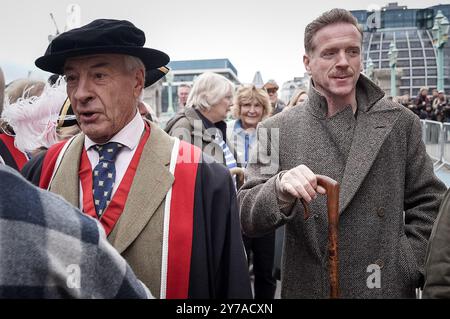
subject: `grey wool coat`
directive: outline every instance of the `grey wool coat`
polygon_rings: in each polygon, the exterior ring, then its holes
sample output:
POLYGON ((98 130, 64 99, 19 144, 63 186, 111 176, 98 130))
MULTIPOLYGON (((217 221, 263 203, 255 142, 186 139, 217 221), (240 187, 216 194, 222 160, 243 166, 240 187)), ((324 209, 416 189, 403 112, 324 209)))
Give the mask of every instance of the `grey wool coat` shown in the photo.
POLYGON ((415 297, 415 288, 421 284, 427 242, 446 186, 434 176, 433 166, 421 138, 420 119, 406 108, 385 98, 383 92, 373 83, 361 74, 356 91, 358 110, 355 117, 350 107, 327 119, 327 100, 311 86, 308 102, 264 121, 258 128, 258 150, 253 153, 246 174, 246 181, 238 194, 241 210, 241 222, 245 233, 250 236, 259 236, 286 223, 286 231, 282 262, 282 298, 327 298, 329 293, 328 256, 327 248, 328 232, 326 197, 321 195, 310 203, 311 215, 304 221, 302 206, 298 202, 288 207, 280 207, 275 192, 277 174, 304 163, 316 174, 326 175, 340 182, 339 231, 339 274, 340 296, 346 298, 406 298, 415 297))
POLYGON ((205 153, 213 158, 217 162, 223 164, 225 160, 222 148, 216 143, 214 135, 218 133, 218 129, 214 128, 207 129, 193 107, 186 107, 184 110, 176 114, 166 125, 165 130, 169 135, 179 138, 181 140, 185 141, 198 147, 205 153))
POLYGON ((431 234, 426 256, 425 277, 425 281, 423 293, 423 298, 441 298, 450 299, 450 214, 450 190, 448 190, 444 197, 440 207, 439 213, 431 234))

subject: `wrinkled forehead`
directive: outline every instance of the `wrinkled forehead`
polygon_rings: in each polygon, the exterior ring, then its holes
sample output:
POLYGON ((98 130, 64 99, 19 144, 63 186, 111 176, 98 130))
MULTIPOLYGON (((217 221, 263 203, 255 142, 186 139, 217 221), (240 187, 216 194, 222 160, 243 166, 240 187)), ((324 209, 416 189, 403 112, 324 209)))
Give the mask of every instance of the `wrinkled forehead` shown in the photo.
POLYGON ((338 46, 343 46, 348 45, 362 47, 362 36, 358 29, 355 25, 348 23, 335 23, 326 26, 317 31, 312 38, 312 51, 318 48, 338 46))
POLYGON ((251 97, 243 97, 239 99, 239 103, 242 104, 248 104, 261 105, 261 103, 257 97, 255 96, 251 97))
POLYGON ((179 93, 189 93, 190 89, 190 88, 183 86, 184 87, 179 87, 178 90, 179 93))

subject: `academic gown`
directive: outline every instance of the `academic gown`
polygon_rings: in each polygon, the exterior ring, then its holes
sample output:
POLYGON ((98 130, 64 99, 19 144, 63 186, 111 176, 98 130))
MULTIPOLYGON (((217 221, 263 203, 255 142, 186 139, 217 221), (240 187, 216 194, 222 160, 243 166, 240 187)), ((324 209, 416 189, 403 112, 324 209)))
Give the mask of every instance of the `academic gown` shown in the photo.
MULTIPOLYGON (((224 166, 214 162, 202 153, 202 161, 198 165, 195 177, 195 186, 193 202, 192 233, 192 241, 189 265, 179 265, 178 267, 189 268, 188 290, 186 298, 252 298, 246 258, 242 242, 239 215, 234 185, 231 176, 224 166)), ((150 289, 153 295, 165 298, 161 293, 161 243, 162 233, 160 225, 163 221, 164 202, 174 179, 168 168, 170 153, 167 148, 172 145, 174 140, 156 126, 150 123, 151 129, 150 139, 147 141, 148 151, 143 151, 133 183, 141 186, 132 185, 124 211, 107 238, 130 264, 135 273, 150 289), (137 191, 140 197, 134 196, 137 191)), ((77 154, 74 158, 66 154, 59 168, 73 171, 62 179, 64 187, 56 188, 58 183, 55 177, 50 190, 60 194, 77 207, 80 195, 67 193, 71 178, 80 165, 75 163, 63 163, 67 156, 66 162, 73 161, 77 154)), ((42 153, 32 159, 22 170, 22 174, 37 186, 42 176, 42 165, 47 153, 42 153)), ((84 137, 80 137, 78 143, 83 147, 84 137)), ((181 243, 176 249, 185 249, 185 243, 181 243)))
POLYGON ((14 137, 4 134, 0 134, 0 156, 4 163, 9 166, 16 170, 20 171, 24 165, 28 160, 27 156, 22 152, 15 147, 14 142, 14 137))

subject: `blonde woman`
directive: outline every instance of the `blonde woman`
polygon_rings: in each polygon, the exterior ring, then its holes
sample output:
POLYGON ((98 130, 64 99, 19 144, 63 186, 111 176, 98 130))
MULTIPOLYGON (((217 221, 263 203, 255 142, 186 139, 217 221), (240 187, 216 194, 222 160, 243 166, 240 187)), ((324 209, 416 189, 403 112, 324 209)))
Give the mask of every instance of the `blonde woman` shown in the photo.
MULTIPOLYGON (((230 124, 227 133, 229 142, 232 146, 239 166, 244 167, 249 162, 251 150, 257 145, 256 136, 256 128, 259 123, 271 114, 272 108, 268 93, 263 89, 259 89, 252 85, 247 85, 239 88, 236 93, 232 112, 236 120, 230 124)), ((255 278, 254 283, 254 293, 255 299, 273 299, 276 287, 276 281, 272 274, 275 254, 275 232, 271 232, 263 236, 255 238, 251 238, 243 235, 244 243, 248 259, 253 261, 253 270, 255 278)))
POLYGON ((306 101, 308 97, 307 92, 303 89, 297 89, 294 93, 287 106, 284 110, 288 109, 291 107, 301 104, 306 101))
POLYGON ((270 101, 269 96, 265 90, 256 88, 254 85, 246 85, 239 88, 236 93, 232 110, 232 115, 237 120, 228 123, 227 136, 228 141, 232 148, 239 167, 245 167, 249 160, 252 147, 256 145, 256 125, 271 114, 272 108, 270 101))

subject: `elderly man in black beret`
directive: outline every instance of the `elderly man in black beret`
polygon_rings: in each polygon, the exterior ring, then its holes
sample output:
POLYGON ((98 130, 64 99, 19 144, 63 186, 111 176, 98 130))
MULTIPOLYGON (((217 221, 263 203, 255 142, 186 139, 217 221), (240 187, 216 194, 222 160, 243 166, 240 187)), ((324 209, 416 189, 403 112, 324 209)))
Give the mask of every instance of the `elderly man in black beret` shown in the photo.
MULTIPOLYGON (((128 21, 100 19, 82 27, 65 32, 54 39, 43 56, 36 60, 36 65, 46 71, 65 75, 68 95, 82 132, 67 142, 55 145, 44 154, 33 159, 22 172, 41 186, 61 195, 68 201, 101 222, 111 243, 129 263, 136 274, 149 288, 154 296, 164 298, 251 298, 249 278, 241 236, 234 184, 229 173, 222 165, 212 162, 198 148, 171 137, 155 125, 142 119, 137 106, 145 84, 145 74, 169 63, 169 57, 161 51, 144 47, 145 34, 128 21)), ((154 76, 152 82, 161 77, 154 76)))

